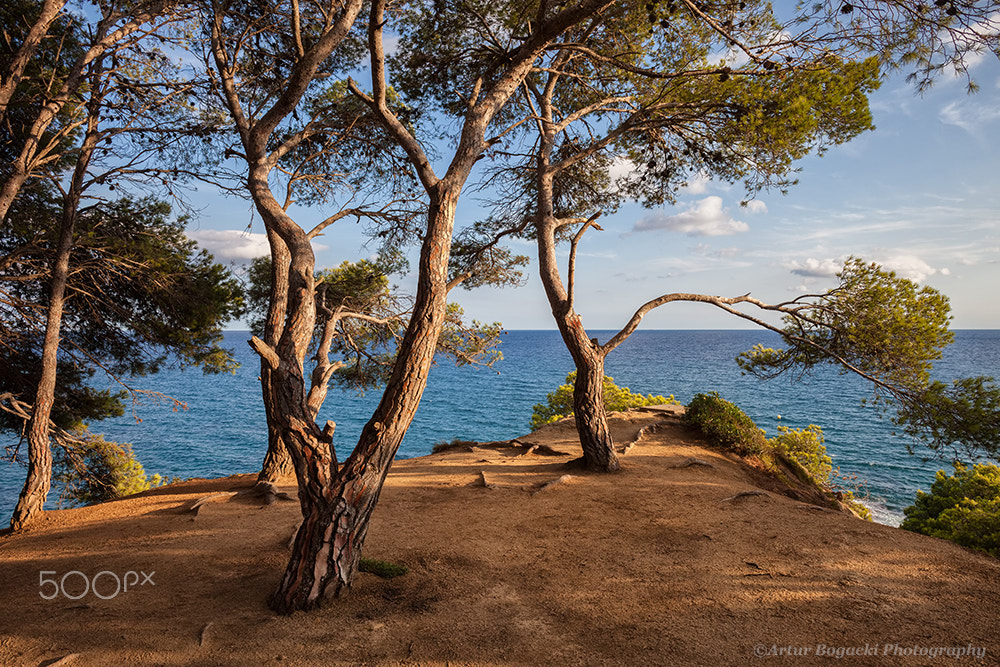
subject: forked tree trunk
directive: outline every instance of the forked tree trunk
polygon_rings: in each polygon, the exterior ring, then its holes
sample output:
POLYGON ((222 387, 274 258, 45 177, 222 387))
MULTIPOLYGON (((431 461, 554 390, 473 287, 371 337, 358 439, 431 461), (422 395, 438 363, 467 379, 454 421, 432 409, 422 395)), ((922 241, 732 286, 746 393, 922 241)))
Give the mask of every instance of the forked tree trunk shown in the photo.
POLYGON ((540 275, 552 313, 564 342, 574 361, 577 373, 574 389, 574 417, 584 455, 584 461, 587 469, 602 472, 617 472, 620 466, 608 425, 603 396, 604 359, 606 353, 596 341, 589 338, 580 317, 573 309, 573 266, 569 272, 569 290, 563 283, 557 262, 555 236, 558 225, 552 214, 553 186, 552 173, 544 168, 548 160, 548 152, 542 152, 538 176, 538 223, 536 228, 540 275))
MULTIPOLYGON (((447 272, 456 203, 460 186, 432 193, 428 216, 428 230, 421 252, 417 291, 411 321, 399 346, 393 370, 376 411, 362 431, 354 451, 337 471, 328 434, 321 433, 311 418, 303 390, 301 366, 282 363, 275 375, 275 389, 270 397, 277 402, 275 414, 283 417, 282 437, 288 445, 296 468, 303 521, 296 535, 289 564, 269 602, 270 609, 283 614, 315 608, 321 602, 331 585, 333 596, 343 595, 350 587, 358 566, 371 515, 392 462, 419 405, 444 321, 447 302, 447 272)), ((289 298, 289 313, 294 313, 295 298, 289 298)))

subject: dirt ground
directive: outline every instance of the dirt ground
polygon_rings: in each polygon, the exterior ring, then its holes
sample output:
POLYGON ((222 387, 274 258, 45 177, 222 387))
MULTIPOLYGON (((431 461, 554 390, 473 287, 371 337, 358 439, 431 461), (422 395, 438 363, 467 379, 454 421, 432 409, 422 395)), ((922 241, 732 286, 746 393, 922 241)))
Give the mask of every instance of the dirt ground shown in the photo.
POLYGON ((28 533, 0 538, 0 665, 330 665, 339 664, 564 665, 1000 665, 1000 562, 945 542, 866 521, 781 494, 780 485, 734 457, 711 449, 669 413, 631 412, 613 418, 616 440, 627 443, 652 424, 623 458, 623 472, 602 476, 566 466, 580 451, 571 424, 553 425, 516 441, 459 448, 393 465, 365 545, 365 556, 405 564, 410 573, 391 580, 360 573, 350 595, 308 613, 279 618, 264 605, 288 559, 288 543, 300 517, 297 501, 266 505, 242 495, 206 503, 195 516, 189 506, 209 493, 250 488, 252 476, 188 481, 104 505, 49 513, 28 533), (530 444, 551 447, 527 453, 530 444))

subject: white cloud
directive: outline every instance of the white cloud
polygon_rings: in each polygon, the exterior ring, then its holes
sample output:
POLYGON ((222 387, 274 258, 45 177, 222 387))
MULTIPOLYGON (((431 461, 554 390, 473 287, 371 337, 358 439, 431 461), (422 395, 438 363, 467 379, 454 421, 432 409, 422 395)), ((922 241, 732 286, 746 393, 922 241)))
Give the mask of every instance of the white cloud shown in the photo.
POLYGON ((968 132, 974 136, 978 136, 985 130, 984 126, 1000 118, 1000 109, 991 105, 984 105, 963 100, 961 101, 954 101, 948 104, 940 110, 938 116, 940 121, 946 124, 956 126, 968 132))
POLYGON ((608 170, 609 178, 613 181, 629 176, 632 172, 636 170, 636 164, 627 157, 619 155, 613 161, 608 170))
POLYGON ((886 270, 894 271, 899 276, 920 283, 930 276, 935 274, 950 275, 949 269, 935 269, 915 255, 895 255, 882 259, 879 263, 886 270))
POLYGON ((235 230, 199 230, 186 233, 190 238, 198 243, 200 247, 211 252, 217 260, 228 261, 247 261, 256 257, 267 256, 270 252, 266 234, 235 230))
POLYGON ((760 200, 753 199, 747 202, 744 208, 750 213, 757 214, 767 213, 768 211, 766 204, 760 200))
POLYGON ((686 182, 680 189, 684 193, 695 195, 705 194, 711 181, 710 177, 705 172, 700 172, 695 176, 686 182))
POLYGON ((823 278, 836 276, 843 266, 843 262, 835 259, 822 259, 808 258, 803 261, 793 261, 786 264, 792 274, 808 278, 823 278))
POLYGON ((733 218, 727 209, 723 207, 721 198, 717 196, 709 196, 689 206, 687 210, 674 215, 666 215, 660 212, 649 215, 636 222, 633 228, 633 232, 660 230, 686 233, 690 236, 718 236, 731 235, 748 231, 749 225, 733 218))

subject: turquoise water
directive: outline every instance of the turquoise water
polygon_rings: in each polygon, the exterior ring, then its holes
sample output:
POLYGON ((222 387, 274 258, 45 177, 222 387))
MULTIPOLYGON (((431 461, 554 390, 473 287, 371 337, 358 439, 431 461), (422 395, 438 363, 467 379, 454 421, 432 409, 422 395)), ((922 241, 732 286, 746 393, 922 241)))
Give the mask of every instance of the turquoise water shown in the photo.
MULTIPOLYGON (((642 393, 673 394, 684 404, 697 392, 715 391, 737 404, 771 435, 779 424, 799 429, 815 422, 823 428, 829 452, 842 473, 866 480, 877 521, 896 524, 918 488, 928 489, 936 471, 947 465, 907 454, 906 440, 892 435, 892 424, 878 419, 874 410, 860 405, 869 390, 863 382, 828 369, 803 383, 781 379, 764 382, 742 376, 732 358, 757 343, 776 345, 776 335, 760 331, 639 331, 609 357, 605 371, 620 384, 642 393)), ((175 411, 171 404, 146 399, 124 417, 93 425, 92 429, 113 440, 130 442, 148 472, 171 477, 213 477, 256 470, 266 447, 266 430, 257 374, 258 361, 246 343, 246 332, 228 332, 225 337, 244 366, 233 376, 205 376, 198 371, 167 371, 138 384, 186 402, 188 409, 175 411)), ((421 406, 399 452, 400 458, 427 454, 435 443, 457 438, 483 441, 509 439, 525 434, 533 405, 542 401, 574 367, 556 331, 511 331, 502 338, 504 359, 491 368, 455 367, 444 359, 434 367, 421 406)), ((942 381, 969 375, 1000 375, 1000 330, 961 330, 934 373, 942 381)), ((362 396, 332 390, 319 419, 336 421, 335 447, 343 460, 378 401, 378 391, 362 396)), ((6 523, 23 480, 23 467, 5 464, 0 465, 0 510, 6 523)), ((609 332, 592 332, 603 341, 609 332)))

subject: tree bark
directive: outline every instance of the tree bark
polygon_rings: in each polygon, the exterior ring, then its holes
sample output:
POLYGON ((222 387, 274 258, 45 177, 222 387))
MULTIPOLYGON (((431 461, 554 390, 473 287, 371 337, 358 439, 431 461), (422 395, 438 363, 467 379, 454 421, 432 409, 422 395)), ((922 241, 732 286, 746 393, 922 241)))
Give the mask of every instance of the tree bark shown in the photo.
MULTIPOLYGON (((272 369, 265 359, 261 358, 260 378, 268 432, 268 447, 258 477, 258 483, 278 483, 281 479, 295 474, 295 468, 287 448, 281 437, 278 417, 274 413, 274 404, 270 397, 272 390, 272 369)), ((286 245, 277 234, 269 231, 268 236, 271 254, 271 289, 269 306, 262 339, 272 349, 276 347, 282 333, 287 310, 288 274, 291 259, 286 245)))
POLYGON ((276 590, 269 599, 269 606, 278 613, 289 614, 296 610, 311 609, 320 604, 330 585, 334 596, 344 595, 350 588, 356 571, 371 515, 392 462, 420 402, 445 318, 447 295, 447 269, 459 184, 433 192, 428 215, 428 231, 421 252, 417 293, 412 317, 398 350, 397 360, 378 407, 362 431, 354 451, 334 475, 327 474, 337 466, 319 438, 312 442, 305 432, 295 441, 302 446, 301 454, 291 447, 300 489, 299 495, 304 519, 296 536, 292 556, 276 590))
POLYGON ((60 230, 53 262, 49 304, 41 360, 41 372, 28 428, 28 468, 26 480, 11 518, 11 528, 17 532, 41 515, 51 485, 52 467, 52 456, 49 438, 49 428, 56 384, 60 334, 75 226, 83 179, 97 140, 96 128, 97 119, 91 115, 89 131, 85 138, 70 187, 64 198, 60 230))
MULTIPOLYGON (((554 143, 551 100, 542 98, 540 102, 543 119, 543 127, 537 166, 537 210, 536 237, 539 260, 539 272, 552 313, 564 342, 574 361, 577 373, 574 389, 574 417, 587 469, 601 472, 616 472, 620 466, 608 424, 603 395, 604 360, 606 353, 596 341, 589 338, 580 317, 574 310, 572 292, 567 290, 562 280, 557 261, 555 236, 560 224, 554 217, 553 195, 554 173, 550 166, 550 155, 554 143)), ((572 286, 575 277, 570 273, 568 280, 572 286)))
POLYGON ((595 349, 590 341, 583 346, 575 336, 572 341, 567 343, 574 360, 577 372, 573 396, 575 423, 584 455, 584 459, 587 469, 600 472, 617 472, 620 467, 607 419, 603 393, 604 369, 604 355, 595 349))

